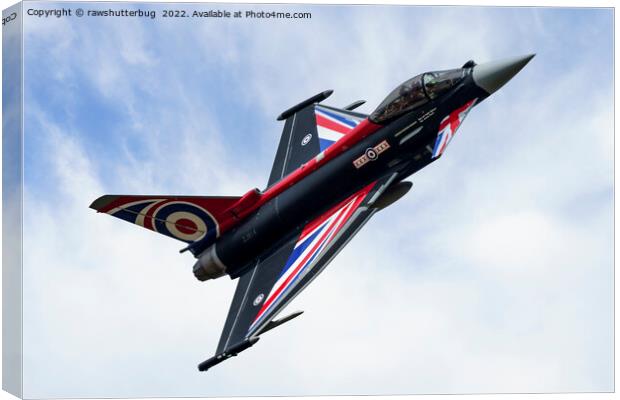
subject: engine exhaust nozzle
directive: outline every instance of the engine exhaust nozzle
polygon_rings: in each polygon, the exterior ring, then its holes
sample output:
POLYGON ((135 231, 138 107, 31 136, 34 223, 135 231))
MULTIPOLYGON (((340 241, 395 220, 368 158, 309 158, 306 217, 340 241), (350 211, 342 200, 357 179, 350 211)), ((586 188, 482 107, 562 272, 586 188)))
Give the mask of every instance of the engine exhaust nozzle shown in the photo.
POLYGON ((199 256, 197 261, 193 267, 193 272, 196 278, 201 281, 204 281, 221 277, 226 274, 226 266, 221 261, 217 255, 215 245, 213 245, 207 249, 199 256))

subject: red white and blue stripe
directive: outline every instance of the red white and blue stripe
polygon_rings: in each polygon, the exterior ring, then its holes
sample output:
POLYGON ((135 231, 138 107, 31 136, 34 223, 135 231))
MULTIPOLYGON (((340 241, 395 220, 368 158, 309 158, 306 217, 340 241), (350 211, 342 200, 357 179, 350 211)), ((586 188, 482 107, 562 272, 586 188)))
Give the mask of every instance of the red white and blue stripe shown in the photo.
POLYGON ((320 146, 320 150, 323 151, 348 133, 360 123, 361 119, 356 117, 317 105, 315 108, 316 123, 320 146))
POLYGON ((445 150, 447 146, 454 136, 457 130, 478 98, 471 100, 461 107, 453 111, 440 122, 438 135, 433 149, 432 158, 435 158, 441 155, 445 150))
POLYGON ((362 202, 374 185, 373 183, 342 202, 320 217, 308 224, 302 232, 278 279, 267 296, 249 329, 250 333, 265 321, 285 298, 307 272, 314 267, 313 261, 318 260, 317 257, 337 235, 362 202))

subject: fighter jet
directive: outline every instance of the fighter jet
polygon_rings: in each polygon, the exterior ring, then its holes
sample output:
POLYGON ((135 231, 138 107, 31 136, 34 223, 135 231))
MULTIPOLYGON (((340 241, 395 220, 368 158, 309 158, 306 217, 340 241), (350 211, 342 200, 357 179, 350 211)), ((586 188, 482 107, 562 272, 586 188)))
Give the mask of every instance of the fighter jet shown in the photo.
POLYGON ((256 188, 239 197, 219 197, 152 195, 103 195, 89 206, 94 209, 186 243, 181 252, 189 251, 197 258, 192 272, 199 281, 206 281, 227 275, 238 282, 215 355, 197 366, 202 372, 254 345, 262 334, 298 316, 301 311, 275 320, 285 306, 313 281, 373 215, 397 201, 410 190, 412 183, 404 179, 442 157, 468 113, 512 78, 533 58, 533 54, 478 65, 470 60, 460 68, 422 73, 408 80, 393 90, 369 116, 354 110, 365 102, 357 101, 343 108, 330 107, 321 103, 331 95, 331 90, 320 93, 284 111, 277 119, 285 123, 267 186, 263 191, 256 188))

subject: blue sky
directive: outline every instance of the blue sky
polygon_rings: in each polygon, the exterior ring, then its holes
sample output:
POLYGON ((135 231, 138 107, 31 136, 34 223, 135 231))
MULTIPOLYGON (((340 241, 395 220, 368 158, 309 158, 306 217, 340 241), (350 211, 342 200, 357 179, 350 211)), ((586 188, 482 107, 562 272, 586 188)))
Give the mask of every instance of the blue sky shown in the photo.
MULTIPOLYGON (((36 249, 24 255, 24 389, 27 397, 357 394, 574 391, 613 391, 613 248, 613 83, 612 12, 605 9, 329 6, 244 6, 190 5, 200 8, 312 11, 313 19, 301 21, 83 18, 25 19, 25 247, 36 249), (324 89, 336 90, 327 104, 341 106, 361 98, 369 101, 360 111, 369 112, 399 83, 423 71, 458 67, 471 58, 479 62, 533 52, 538 55, 516 78, 473 111, 440 161, 412 177, 413 189, 403 200, 377 215, 316 282, 288 308, 307 310, 303 317, 266 336, 255 348, 205 374, 196 373, 196 364, 214 352, 236 282, 225 279, 201 284, 190 274, 191 256, 176 253, 182 244, 95 213, 86 206, 103 193, 237 195, 265 186, 282 127, 274 118, 287 107, 324 89)), ((165 5, 126 5, 161 10, 165 5)), ((110 8, 88 2, 83 9, 110 8)), ((36 3, 38 8, 53 8, 53 3, 36 3)))

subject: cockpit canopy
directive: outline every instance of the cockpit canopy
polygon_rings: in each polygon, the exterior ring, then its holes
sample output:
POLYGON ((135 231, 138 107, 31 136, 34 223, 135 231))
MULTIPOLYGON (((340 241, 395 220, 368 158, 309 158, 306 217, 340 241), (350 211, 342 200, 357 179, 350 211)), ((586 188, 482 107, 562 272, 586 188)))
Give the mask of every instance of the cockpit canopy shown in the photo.
POLYGON ((370 120, 375 123, 383 123, 425 104, 425 103, 438 97, 452 88, 465 77, 467 69, 454 69, 452 70, 430 72, 422 74, 408 80, 392 91, 370 116, 370 120))

